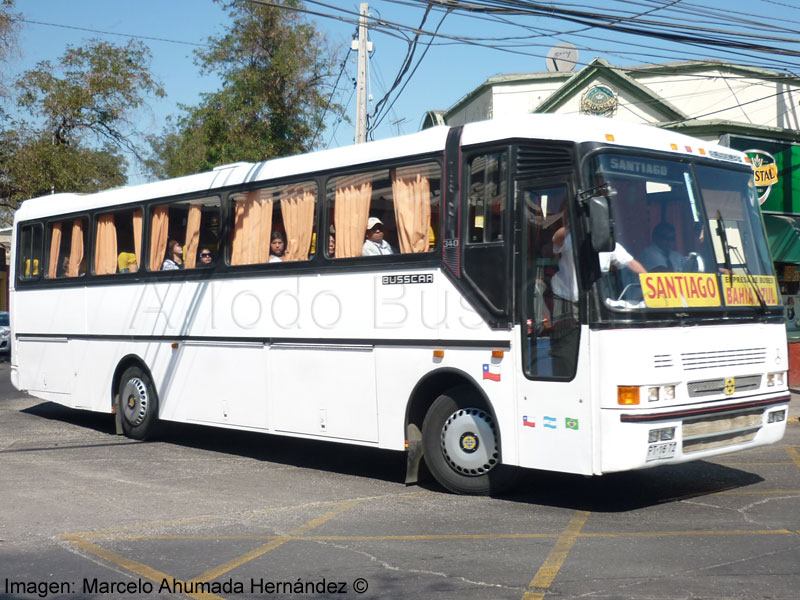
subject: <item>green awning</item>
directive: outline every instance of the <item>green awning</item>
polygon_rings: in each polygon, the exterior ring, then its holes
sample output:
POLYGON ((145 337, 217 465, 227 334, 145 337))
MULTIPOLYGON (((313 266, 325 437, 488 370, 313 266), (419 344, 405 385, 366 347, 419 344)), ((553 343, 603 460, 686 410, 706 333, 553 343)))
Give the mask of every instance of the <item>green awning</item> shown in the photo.
POLYGON ((800 216, 784 215, 764 214, 763 217, 773 261, 778 262, 800 264, 800 216))

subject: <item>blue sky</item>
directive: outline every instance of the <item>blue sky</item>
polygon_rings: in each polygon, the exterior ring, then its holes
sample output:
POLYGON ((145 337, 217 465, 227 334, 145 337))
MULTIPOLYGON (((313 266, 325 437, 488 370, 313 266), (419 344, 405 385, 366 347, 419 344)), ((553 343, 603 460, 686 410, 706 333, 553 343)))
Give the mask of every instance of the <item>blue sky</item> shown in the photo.
MULTIPOLYGON (((583 27, 578 24, 539 18, 507 17, 505 21, 450 14, 445 17, 441 10, 433 10, 422 29, 433 32, 440 24, 439 33, 447 36, 430 46, 422 62, 374 134, 375 139, 417 131, 426 110, 447 108, 488 78, 496 74, 544 71, 547 49, 563 40, 579 46, 580 62, 586 64, 599 55, 617 66, 716 57, 800 72, 800 58, 758 54, 730 54, 583 27), (505 43, 516 45, 504 51, 492 48, 500 42, 489 39, 466 45, 452 38, 463 37, 514 37, 505 43), (523 30, 517 25, 526 24, 535 29, 523 30)), ((168 40, 143 39, 153 53, 152 72, 163 83, 168 97, 150 101, 150 108, 138 114, 138 127, 146 135, 161 132, 167 115, 179 113, 178 104, 196 104, 200 92, 216 90, 217 82, 213 77, 202 77, 193 62, 193 44, 203 44, 210 35, 222 33, 228 22, 225 12, 211 0, 17 0, 16 10, 24 19, 19 34, 20 56, 14 59, 8 70, 13 74, 32 68, 39 60, 57 61, 68 45, 80 45, 93 36, 124 44, 126 34, 168 40)), ((683 10, 696 13, 705 6, 713 12, 724 11, 738 19, 769 24, 773 33, 789 39, 780 46, 800 51, 800 5, 794 0, 683 0, 683 10), (775 31, 774 24, 783 25, 788 31, 775 31)), ((370 36, 375 48, 370 61, 372 106, 383 96, 397 74, 408 43, 383 32, 373 31, 370 36)), ((340 19, 311 17, 332 45, 345 51, 355 30, 352 13, 357 13, 359 2, 307 2, 309 9, 336 16, 340 19)), ((391 24, 418 27, 425 11, 422 2, 391 2, 374 0, 370 2, 370 14, 391 24)), ((608 7, 659 16, 657 0, 588 0, 553 4, 597 11, 608 7)), ((355 53, 352 51, 335 99, 348 106, 348 114, 354 115, 353 82, 355 74, 355 53)), ((322 148, 353 143, 353 127, 348 123, 331 123, 320 139, 322 148)), ((697 24, 729 29, 754 30, 752 25, 720 22, 713 16, 697 18, 697 24)), ((417 58, 425 49, 424 42, 417 48, 417 58)))

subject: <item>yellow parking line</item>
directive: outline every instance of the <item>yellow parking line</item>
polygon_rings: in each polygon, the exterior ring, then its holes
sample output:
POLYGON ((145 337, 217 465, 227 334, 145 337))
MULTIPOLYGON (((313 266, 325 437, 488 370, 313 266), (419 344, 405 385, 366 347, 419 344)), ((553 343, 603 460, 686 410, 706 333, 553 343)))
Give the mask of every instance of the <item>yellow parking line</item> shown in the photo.
POLYGON ((796 466, 800 469, 800 453, 796 447, 792 446, 787 446, 786 449, 789 455, 796 466))
POLYGON ((543 564, 530 583, 528 591, 523 595, 522 600, 541 600, 562 566, 572 546, 579 535, 590 514, 588 511, 577 511, 559 538, 543 564))
MULTIPOLYGON (((178 587, 186 587, 182 581, 139 562, 128 558, 101 547, 77 535, 63 535, 62 538, 74 546, 105 561, 117 566, 122 567, 135 574, 150 580, 160 585, 165 581, 169 583, 171 589, 178 587)), ((225 600, 218 596, 210 594, 185 594, 197 600, 225 600)))
POLYGON ((363 501, 364 500, 351 500, 339 504, 331 510, 297 528, 285 536, 280 537, 215 568, 193 579, 193 581, 211 581, 271 551, 296 537, 325 523, 363 501))

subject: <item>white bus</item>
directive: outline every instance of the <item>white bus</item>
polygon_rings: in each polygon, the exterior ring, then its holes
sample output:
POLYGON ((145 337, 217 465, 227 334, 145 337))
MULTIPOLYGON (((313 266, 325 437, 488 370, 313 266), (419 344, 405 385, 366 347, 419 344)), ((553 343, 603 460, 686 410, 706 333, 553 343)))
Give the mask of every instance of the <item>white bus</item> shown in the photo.
POLYGON ((116 414, 118 426, 132 438, 147 438, 160 421, 175 421, 407 451, 407 482, 416 482, 422 463, 444 487, 459 493, 489 494, 524 472, 510 466, 592 475, 678 463, 777 442, 784 434, 788 403, 786 341, 782 310, 747 159, 739 152, 675 133, 603 119, 533 115, 525 118, 428 129, 410 136, 253 164, 231 164, 207 173, 87 195, 60 194, 26 201, 16 212, 11 269, 12 382, 35 397, 72 407, 116 414))

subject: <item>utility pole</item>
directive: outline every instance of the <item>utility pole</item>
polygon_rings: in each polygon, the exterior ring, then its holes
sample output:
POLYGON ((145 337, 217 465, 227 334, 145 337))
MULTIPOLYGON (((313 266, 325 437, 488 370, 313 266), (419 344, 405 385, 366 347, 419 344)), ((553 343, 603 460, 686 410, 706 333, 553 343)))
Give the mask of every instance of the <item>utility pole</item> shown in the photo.
POLYGON ((356 101, 355 144, 366 142, 367 124, 367 82, 368 52, 372 52, 372 43, 368 39, 368 3, 361 3, 358 31, 358 39, 351 42, 351 49, 358 51, 356 101))

